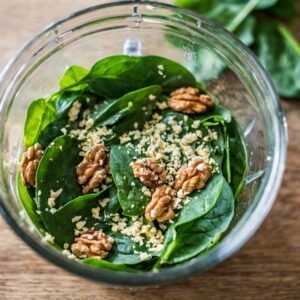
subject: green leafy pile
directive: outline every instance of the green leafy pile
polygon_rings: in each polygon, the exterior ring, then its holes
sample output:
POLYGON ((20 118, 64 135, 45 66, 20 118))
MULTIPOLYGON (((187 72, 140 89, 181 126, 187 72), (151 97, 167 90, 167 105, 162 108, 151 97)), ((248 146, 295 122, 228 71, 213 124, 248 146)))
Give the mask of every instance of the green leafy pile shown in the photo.
MULTIPOLYGON (((48 98, 33 101, 29 107, 24 132, 25 149, 37 143, 41 144, 45 151, 39 163, 36 175, 36 188, 25 187, 20 173, 18 179, 18 189, 24 207, 34 224, 48 242, 64 254, 71 255, 69 249, 79 231, 84 227, 103 231, 114 240, 113 248, 105 260, 86 258, 79 260, 92 267, 130 272, 147 271, 185 261, 206 251, 214 245, 228 227, 234 215, 235 203, 243 187, 247 171, 247 154, 242 132, 238 124, 228 111, 215 100, 215 107, 204 114, 187 115, 167 109, 162 111, 156 103, 165 102, 172 91, 185 86, 195 87, 200 85, 191 73, 182 66, 165 58, 152 56, 144 57, 113 56, 98 61, 90 70, 74 65, 66 71, 60 82, 60 90, 48 98), (217 140, 205 140, 205 147, 208 148, 217 165, 216 170, 204 189, 195 191, 189 197, 189 202, 181 208, 173 222, 162 225, 156 222, 149 222, 143 218, 150 196, 143 192, 144 186, 133 174, 130 163, 144 156, 137 151, 140 135, 131 143, 120 143, 121 136, 131 131, 143 131, 146 125, 153 123, 153 116, 161 115, 160 123, 164 123, 168 134, 171 134, 170 119, 178 121, 182 126, 182 135, 194 132, 193 124, 197 121, 203 134, 213 130, 218 134, 217 140), (97 135, 109 150, 109 164, 112 178, 92 193, 83 194, 76 175, 76 167, 82 160, 81 152, 91 136, 97 135), (158 252, 150 249, 146 245, 151 242, 151 237, 143 236, 144 243, 137 242, 134 237, 114 228, 120 220, 127 226, 132 226, 137 222, 166 238, 158 252), (77 107, 76 115, 71 113, 77 107), (48 200, 55 195, 55 201, 48 200)), ((204 142, 204 138, 199 137, 192 147, 204 142)))
MULTIPOLYGON (((296 1, 292 0, 185 0, 176 0, 175 4, 181 7, 193 10, 220 23, 232 32, 253 50, 270 75, 276 87, 278 92, 281 96, 293 98, 300 97, 300 82, 298 79, 300 75, 300 46, 295 36, 295 22, 297 18, 296 1)), ((213 78, 224 69, 224 65, 219 61, 206 49, 201 49, 198 51, 197 64, 194 68, 195 72, 199 73, 202 80, 209 80, 213 78)))

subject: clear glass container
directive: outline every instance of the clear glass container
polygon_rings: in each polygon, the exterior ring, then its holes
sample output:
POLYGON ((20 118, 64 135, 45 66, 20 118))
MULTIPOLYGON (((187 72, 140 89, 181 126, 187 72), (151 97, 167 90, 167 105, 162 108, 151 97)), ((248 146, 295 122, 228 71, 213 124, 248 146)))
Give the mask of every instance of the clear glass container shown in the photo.
POLYGON ((279 188, 284 170, 286 153, 286 131, 285 122, 276 93, 269 77, 251 52, 231 34, 217 24, 191 12, 168 5, 143 1, 129 1, 101 5, 85 9, 51 25, 26 45, 2 73, 0 84, 1 113, 0 118, 0 207, 2 214, 18 235, 38 253, 50 261, 65 269, 85 277, 107 283, 128 286, 142 286, 164 283, 203 271, 222 261, 235 252, 253 235, 270 210, 279 188), (16 187, 16 177, 26 111, 31 101, 35 99, 48 96, 58 89, 59 78, 69 66, 74 64, 91 67, 94 62, 107 56, 124 53, 134 55, 160 55, 176 61, 190 68, 197 65, 197 50, 204 49, 227 66, 227 70, 209 82, 208 87, 234 115, 243 127, 249 156, 249 172, 246 185, 239 199, 235 218, 230 228, 217 246, 204 254, 184 263, 152 273, 131 274, 104 270, 95 270, 69 259, 42 242, 39 233, 34 229, 30 220, 23 210, 16 187))

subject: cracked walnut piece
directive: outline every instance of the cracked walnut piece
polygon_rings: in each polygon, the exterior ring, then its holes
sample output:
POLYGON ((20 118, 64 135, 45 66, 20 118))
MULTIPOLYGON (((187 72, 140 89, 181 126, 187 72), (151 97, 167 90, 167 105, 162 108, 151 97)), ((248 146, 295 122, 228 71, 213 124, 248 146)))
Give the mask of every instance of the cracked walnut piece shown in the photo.
POLYGON ((109 253, 112 248, 113 243, 113 239, 108 236, 104 233, 99 231, 95 231, 91 229, 86 230, 81 232, 79 237, 75 238, 75 243, 71 244, 71 249, 72 253, 78 257, 82 258, 91 257, 91 258, 104 259, 109 253))
POLYGON ((155 219, 159 222, 162 222, 173 219, 175 216, 175 214, 172 207, 172 190, 171 188, 164 185, 164 186, 157 187, 155 191, 152 196, 152 198, 150 202, 147 206, 145 212, 145 217, 150 221, 154 221, 155 219))
POLYGON ((168 102, 168 106, 172 109, 186 113, 190 114, 197 113, 204 113, 208 107, 212 107, 214 104, 213 100, 207 95, 201 95, 199 89, 192 87, 188 87, 186 88, 182 88, 178 89, 172 93, 171 92, 170 98, 168 102))
POLYGON ((147 187, 151 189, 155 189, 159 184, 163 184, 165 182, 166 178, 166 173, 163 167, 158 164, 155 160, 147 159, 149 160, 141 160, 131 163, 131 166, 133 170, 134 177, 135 177, 139 178, 142 183, 147 187))
POLYGON ((40 144, 36 143, 34 146, 29 147, 22 157, 21 168, 23 181, 26 186, 36 187, 36 173, 38 165, 44 152, 40 144))
POLYGON ((76 171, 78 178, 78 183, 81 185, 85 185, 83 189, 83 194, 88 193, 92 191, 97 188, 106 177, 107 175, 109 166, 108 161, 108 156, 104 145, 96 145, 92 150, 87 153, 81 163, 77 166, 76 171))
POLYGON ((212 175, 212 169, 208 164, 204 163, 203 159, 198 157, 191 160, 188 164, 184 164, 179 170, 176 176, 174 187, 177 191, 181 189, 185 196, 186 195, 190 194, 192 191, 202 189, 204 188, 207 181, 212 175))

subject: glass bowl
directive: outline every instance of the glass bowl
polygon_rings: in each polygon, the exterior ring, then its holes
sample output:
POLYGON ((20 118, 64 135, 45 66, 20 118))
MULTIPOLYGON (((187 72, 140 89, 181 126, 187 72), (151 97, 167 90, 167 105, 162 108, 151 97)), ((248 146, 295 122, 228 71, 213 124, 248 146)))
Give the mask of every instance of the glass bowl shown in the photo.
POLYGON ((286 154, 286 133, 285 120, 280 107, 277 95, 269 77, 252 53, 230 33, 217 24, 189 11, 160 3, 144 1, 128 1, 100 5, 77 12, 53 24, 29 42, 3 72, 0 83, 0 129, 0 184, 0 207, 2 214, 18 235, 38 253, 50 261, 63 268, 79 275, 106 283, 127 286, 142 286, 166 283, 198 272, 202 272, 222 261, 235 252, 253 235, 268 213, 279 189, 284 169, 286 154), (20 152, 26 111, 31 101, 35 99, 48 96, 58 89, 59 78, 69 66, 75 64, 89 67, 98 60, 104 57, 117 54, 142 55, 160 55, 176 61, 190 68, 197 77, 197 51, 203 48, 213 57, 227 66, 226 70, 212 79, 207 84, 208 89, 219 98, 222 104, 231 110, 243 128, 249 157, 249 172, 246 184, 237 205, 235 217, 230 228, 219 243, 209 251, 187 262, 155 272, 135 274, 92 269, 76 262, 57 252, 43 242, 39 234, 24 211, 19 198, 16 186, 16 177, 20 152))

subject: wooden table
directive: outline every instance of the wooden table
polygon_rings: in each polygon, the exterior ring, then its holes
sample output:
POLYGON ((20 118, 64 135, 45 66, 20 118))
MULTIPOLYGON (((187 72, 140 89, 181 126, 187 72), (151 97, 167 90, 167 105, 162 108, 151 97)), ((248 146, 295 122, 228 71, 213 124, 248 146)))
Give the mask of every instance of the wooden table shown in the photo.
MULTIPOLYGON (((289 140, 287 165, 282 187, 271 213, 253 238, 238 253, 212 270, 201 276, 197 276, 160 288, 149 288, 145 290, 121 290, 82 279, 66 272, 42 259, 18 238, 0 216, 0 300, 23 299, 101 299, 105 300, 116 299, 189 299, 300 299, 300 164, 300 101, 282 101, 289 125, 289 140)), ((0 0, 0 70, 7 62, 26 41, 41 28, 56 19, 70 12, 102 1, 88 0, 9 0, 0 0)))

